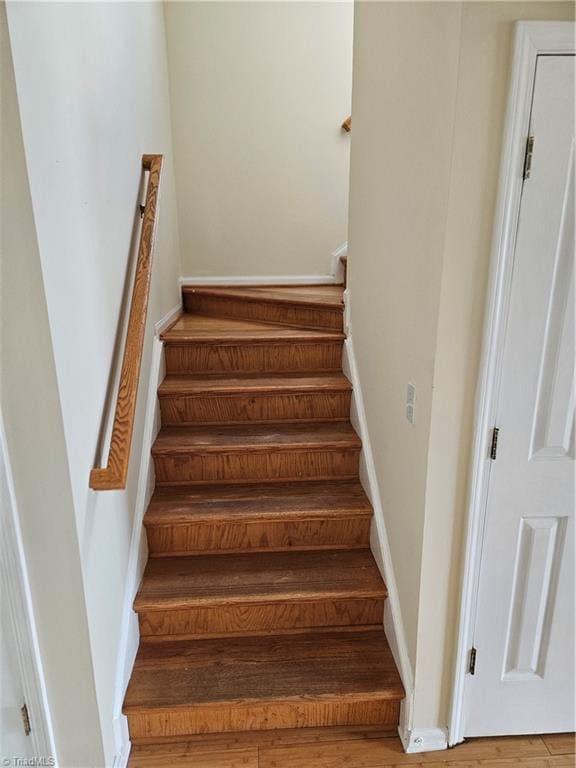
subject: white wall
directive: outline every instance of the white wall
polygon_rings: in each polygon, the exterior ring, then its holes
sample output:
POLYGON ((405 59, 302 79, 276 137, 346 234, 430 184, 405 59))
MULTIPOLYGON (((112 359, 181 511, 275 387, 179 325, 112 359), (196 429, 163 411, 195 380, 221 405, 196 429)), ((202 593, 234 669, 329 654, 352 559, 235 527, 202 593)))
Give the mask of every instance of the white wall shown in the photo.
MULTIPOLYGON (((151 360, 152 324, 178 302, 179 255, 163 13, 160 3, 8 3, 8 17, 22 127, 62 417, 90 637, 90 642, 106 764, 111 766, 115 752, 113 725, 116 676, 128 560, 142 440, 146 379, 151 360), (103 414, 138 199, 142 153, 165 153, 165 165, 161 188, 160 213, 150 305, 129 477, 126 492, 93 493, 88 486, 89 471, 94 464, 103 414)), ((48 514, 58 514, 53 505, 48 514)))
POLYGON ((0 4, 1 93, 2 97, 1 123, 0 248, 0 403, 18 503, 18 510, 33 601, 34 614, 59 762, 63 766, 101 766, 104 760, 76 526, 54 361, 25 161, 4 5, 0 4))
POLYGON ((286 2, 165 2, 183 272, 186 276, 322 274, 330 273, 330 254, 346 240, 350 136, 340 129, 341 122, 350 112, 353 2, 286 2))
POLYGON ((487 275, 514 21, 522 19, 572 19, 573 4, 565 2, 467 2, 379 3, 356 3, 350 208, 349 275, 352 331, 410 657, 415 671, 414 728, 445 727, 448 722, 458 608, 462 526, 466 505, 475 387, 478 368, 487 275), (407 382, 417 386, 416 425, 410 426, 403 415, 407 382))

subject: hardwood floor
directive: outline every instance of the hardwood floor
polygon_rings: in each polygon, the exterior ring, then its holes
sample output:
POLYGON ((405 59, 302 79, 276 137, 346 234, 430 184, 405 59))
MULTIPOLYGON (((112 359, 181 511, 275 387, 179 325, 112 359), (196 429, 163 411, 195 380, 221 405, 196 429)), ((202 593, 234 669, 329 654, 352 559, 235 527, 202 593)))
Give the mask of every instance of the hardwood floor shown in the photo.
POLYGON ((403 766, 441 768, 573 768, 575 761, 574 734, 471 739, 453 749, 429 753, 405 754, 397 737, 375 731, 344 729, 303 729, 294 731, 238 734, 180 741, 170 744, 147 744, 133 748, 128 768, 259 768, 390 768, 403 766))

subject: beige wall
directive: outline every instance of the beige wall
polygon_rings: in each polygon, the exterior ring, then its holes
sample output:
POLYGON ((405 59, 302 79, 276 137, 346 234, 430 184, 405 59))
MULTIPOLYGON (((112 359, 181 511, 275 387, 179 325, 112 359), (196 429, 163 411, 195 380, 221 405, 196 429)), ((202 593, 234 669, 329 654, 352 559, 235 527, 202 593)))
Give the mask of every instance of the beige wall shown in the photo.
POLYGON ((350 136, 341 132, 340 123, 350 113, 353 2, 166 2, 165 6, 183 267, 184 276, 273 275, 329 274, 331 253, 346 240, 350 136))
POLYGON ((351 167, 349 260, 352 330, 408 644, 415 675, 414 728, 447 726, 451 693, 463 522, 465 513, 475 389, 479 360, 491 233, 515 19, 571 19, 574 9, 570 3, 541 2, 429 3, 356 3, 353 103, 354 125, 351 167), (416 425, 410 426, 404 418, 405 387, 409 380, 417 385, 416 425))
POLYGON ((0 276, 0 402, 16 493, 37 631, 59 764, 63 766, 103 765, 103 753, 93 672, 74 511, 54 361, 24 154, 4 4, 0 4, 1 97, 0 276))
MULTIPOLYGON (((33 211, 39 249, 76 524, 76 555, 80 560, 106 766, 113 764, 116 748, 113 725, 121 628, 127 588, 127 572, 141 454, 147 381, 150 365, 154 323, 178 302, 179 253, 169 111, 169 94, 162 5, 158 3, 9 3, 8 18, 33 211), (166 157, 161 188, 159 226, 129 476, 126 492, 95 492, 89 490, 88 479, 97 451, 134 223, 143 153, 164 153, 166 157)), ((47 497, 39 513, 52 518, 63 513, 56 498, 47 497)), ((58 611, 58 593, 51 593, 45 608, 58 611)), ((36 398, 44 399, 43 377, 38 374, 36 398)), ((73 766, 90 764, 78 759, 73 766)))
POLYGON ((349 279, 352 332, 371 439, 411 660, 415 664, 426 472, 439 293, 449 181, 452 128, 456 93, 460 4, 360 2, 356 5, 353 102, 353 135, 350 202, 349 279), (407 382, 417 385, 417 423, 412 427, 403 416, 407 382))

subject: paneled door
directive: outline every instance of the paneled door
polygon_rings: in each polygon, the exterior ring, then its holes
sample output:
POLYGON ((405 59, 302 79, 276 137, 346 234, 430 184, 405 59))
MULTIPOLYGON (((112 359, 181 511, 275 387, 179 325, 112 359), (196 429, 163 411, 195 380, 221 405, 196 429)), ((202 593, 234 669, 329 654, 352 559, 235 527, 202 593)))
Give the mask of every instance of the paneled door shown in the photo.
POLYGON ((523 188, 497 410, 498 437, 490 474, 481 558, 474 638, 476 657, 474 673, 468 676, 465 703, 465 736, 575 731, 574 692, 574 529, 575 415, 574 250, 574 56, 538 56, 531 114, 532 160, 528 159, 523 188))

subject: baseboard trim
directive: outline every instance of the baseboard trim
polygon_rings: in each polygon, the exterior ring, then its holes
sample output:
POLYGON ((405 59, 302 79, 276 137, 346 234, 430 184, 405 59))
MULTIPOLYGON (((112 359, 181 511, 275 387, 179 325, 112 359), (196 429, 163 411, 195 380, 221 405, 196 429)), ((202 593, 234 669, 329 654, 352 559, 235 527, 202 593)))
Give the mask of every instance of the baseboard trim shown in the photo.
POLYGON ((401 707, 400 731, 403 735, 411 732, 414 680, 400 607, 399 598, 387 533, 385 520, 377 478, 360 380, 355 356, 352 330, 348 326, 348 336, 344 344, 343 369, 353 386, 351 417, 352 424, 362 440, 362 449, 360 457, 360 480, 373 506, 374 516, 371 531, 371 548, 388 589, 388 598, 385 606, 384 629, 407 695, 401 707))
POLYGON ((331 255, 331 270, 338 283, 343 283, 345 279, 345 267, 341 260, 342 257, 347 256, 348 252, 348 243, 344 241, 331 255))
MULTIPOLYGON (((151 455, 152 444, 160 428, 160 416, 157 395, 158 387, 164 375, 163 343, 155 336, 152 342, 152 352, 148 384, 142 445, 134 518, 129 552, 123 604, 122 619, 116 675, 114 710, 115 756, 114 768, 125 768, 131 748, 127 719, 122 713, 122 705, 139 644, 139 633, 137 617, 133 610, 133 602, 144 571, 147 558, 147 544, 142 521, 154 488, 154 467, 151 455)), ((171 310, 157 325, 169 320, 181 307, 171 310)))
POLYGON ((220 276, 206 277, 180 277, 180 286, 233 286, 284 285, 320 285, 337 284, 340 282, 335 275, 320 275, 280 276, 275 275, 271 276, 230 276, 224 277, 220 276))
MULTIPOLYGON (((127 768, 132 744, 128 736, 119 743, 117 742, 116 752, 112 768, 127 768)), ((116 717, 113 724, 115 733, 117 739, 117 735, 124 732, 124 727, 127 731, 127 726, 122 722, 120 717, 116 717)))
POLYGON ((159 320, 154 324, 154 333, 156 338, 172 324, 183 310, 182 300, 180 298, 180 302, 173 307, 159 320))
POLYGON ((399 734, 406 753, 419 753, 444 750, 448 748, 448 733, 446 728, 433 728, 431 729, 418 729, 410 730, 404 733, 399 730, 399 734))

